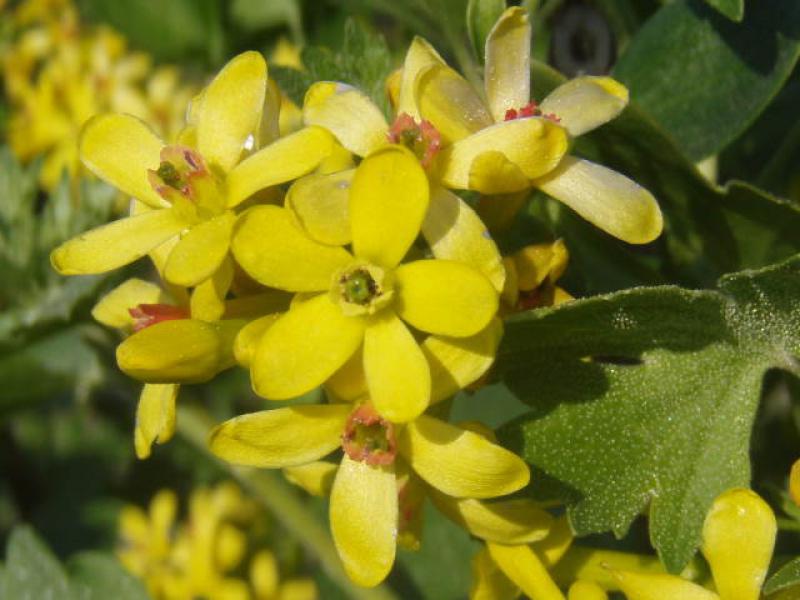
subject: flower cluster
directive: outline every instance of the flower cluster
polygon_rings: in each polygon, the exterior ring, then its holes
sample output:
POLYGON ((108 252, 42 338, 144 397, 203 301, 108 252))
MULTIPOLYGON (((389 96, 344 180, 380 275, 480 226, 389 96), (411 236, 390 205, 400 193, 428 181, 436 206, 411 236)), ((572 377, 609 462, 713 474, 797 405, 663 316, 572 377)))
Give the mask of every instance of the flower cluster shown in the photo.
POLYGON ((334 541, 348 575, 359 585, 375 586, 390 573, 398 543, 414 548, 420 544, 421 508, 426 497, 451 519, 490 544, 526 544, 544 539, 556 525, 552 516, 527 498, 502 498, 529 485, 529 467, 479 425, 446 423, 437 404, 484 377, 494 360, 506 313, 570 299, 556 284, 568 260, 563 242, 526 248, 504 259, 477 211, 455 191, 468 190, 482 194, 482 203, 504 203, 511 194, 541 189, 609 233, 631 243, 648 243, 660 234, 661 212, 650 193, 618 173, 568 154, 571 139, 617 116, 627 103, 627 90, 611 78, 583 77, 562 85, 535 107, 531 102, 529 77, 530 29, 525 10, 511 7, 500 18, 486 41, 486 101, 422 39, 415 39, 388 88, 395 114, 389 121, 363 92, 340 82, 318 82, 308 89, 297 129, 280 128, 281 98, 261 54, 250 51, 233 58, 191 102, 186 125, 172 142, 163 140, 143 121, 126 113, 95 116, 83 127, 78 148, 85 167, 133 198, 131 215, 70 240, 52 252, 53 267, 67 275, 107 272, 149 255, 163 283, 130 279, 101 300, 93 312, 97 320, 130 334, 117 349, 118 366, 144 385, 137 414, 135 438, 137 455, 147 457, 154 442, 166 442, 175 431, 175 403, 179 384, 207 381, 236 364, 249 369, 254 392, 267 400, 291 400, 323 385, 328 401, 318 404, 295 404, 236 417, 214 428, 209 443, 216 456, 235 464, 284 470, 288 479, 317 494, 330 494, 330 520, 334 541))
POLYGON ((226 482, 211 488, 198 488, 191 493, 185 518, 178 519, 178 501, 175 492, 165 489, 160 491, 151 499, 147 513, 136 505, 126 505, 121 511, 119 519, 119 537, 116 554, 125 568, 144 582, 151 597, 157 600, 183 600, 189 598, 212 598, 222 600, 316 600, 316 585, 309 579, 280 580, 276 558, 270 550, 262 549, 249 556, 250 547, 247 532, 258 513, 252 502, 243 496, 236 484, 226 482), (236 576, 243 571, 247 576, 236 576))
POLYGON ((40 154, 45 156, 40 176, 42 186, 52 191, 65 170, 74 179, 80 166, 76 143, 82 125, 93 115, 103 112, 124 112, 143 118, 169 139, 180 130, 185 105, 192 98, 193 90, 181 82, 178 70, 170 66, 153 67, 152 60, 146 53, 129 51, 124 38, 107 26, 88 27, 79 21, 76 8, 70 0, 25 0, 8 13, 14 39, 1 55, 5 90, 11 105, 8 139, 12 149, 20 160, 27 161, 40 154))

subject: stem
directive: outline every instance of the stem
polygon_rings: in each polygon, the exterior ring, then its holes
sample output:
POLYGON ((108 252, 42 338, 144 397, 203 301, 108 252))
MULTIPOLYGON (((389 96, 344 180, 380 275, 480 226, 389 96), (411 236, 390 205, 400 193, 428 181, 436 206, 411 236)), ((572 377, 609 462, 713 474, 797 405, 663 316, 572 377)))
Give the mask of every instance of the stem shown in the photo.
POLYGON ((208 433, 215 423, 207 412, 197 407, 181 406, 178 411, 178 431, 181 436, 227 471, 245 488, 297 538, 308 552, 316 556, 326 574, 351 598, 358 600, 396 600, 394 593, 384 585, 369 589, 358 587, 349 580, 342 567, 337 552, 327 531, 307 509, 298 494, 277 474, 271 471, 240 468, 221 461, 211 454, 206 443, 208 433))

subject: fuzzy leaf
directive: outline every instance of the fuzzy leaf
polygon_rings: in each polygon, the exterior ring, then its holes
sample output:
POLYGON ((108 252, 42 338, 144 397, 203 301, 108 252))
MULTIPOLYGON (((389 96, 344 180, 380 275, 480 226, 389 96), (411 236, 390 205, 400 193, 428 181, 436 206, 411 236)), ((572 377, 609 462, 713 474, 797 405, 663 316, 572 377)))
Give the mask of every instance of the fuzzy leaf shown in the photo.
MULTIPOLYGON (((800 557, 797 557, 784 565, 767 580, 763 590, 764 594, 769 595, 781 590, 795 586, 800 586, 800 557)), ((798 587, 798 591, 800 591, 800 587, 798 587)))
POLYGON ((742 21, 736 24, 718 11, 735 16, 735 2, 716 0, 714 9, 696 0, 679 0, 662 7, 638 32, 614 69, 614 75, 630 88, 632 98, 650 113, 678 142, 691 159, 699 160, 718 152, 745 130, 778 92, 790 74, 800 54, 800 5, 794 0, 777 0, 769 2, 751 2, 742 21))
POLYGON ((693 291, 672 287, 640 288, 568 303, 559 308, 529 312, 509 319, 497 362, 508 389, 533 410, 503 429, 500 436, 508 446, 522 454, 535 468, 559 483, 561 497, 570 501, 570 518, 579 535, 610 530, 622 536, 634 518, 650 504, 650 538, 669 570, 679 573, 699 544, 703 518, 716 495, 733 486, 748 486, 750 475, 748 447, 764 373, 778 367, 800 375, 800 304, 800 255, 774 267, 722 277, 717 291, 693 291))

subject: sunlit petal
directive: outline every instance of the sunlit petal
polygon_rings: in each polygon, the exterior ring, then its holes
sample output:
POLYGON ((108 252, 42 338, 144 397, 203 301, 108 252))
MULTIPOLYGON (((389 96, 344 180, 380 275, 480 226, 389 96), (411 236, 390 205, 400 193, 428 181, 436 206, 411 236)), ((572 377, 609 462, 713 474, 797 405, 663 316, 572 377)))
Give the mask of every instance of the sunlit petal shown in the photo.
POLYGON ((600 126, 618 116, 628 103, 628 90, 620 83, 609 77, 584 76, 573 79, 560 86, 545 98, 540 107, 544 114, 553 114, 560 119, 559 123, 573 136, 579 136, 600 126))
POLYGON ((485 47, 485 72, 484 81, 486 95, 494 120, 498 122, 503 121, 507 110, 521 108, 530 102, 530 62, 531 28, 528 17, 528 11, 522 7, 511 7, 502 14, 487 37, 485 47))

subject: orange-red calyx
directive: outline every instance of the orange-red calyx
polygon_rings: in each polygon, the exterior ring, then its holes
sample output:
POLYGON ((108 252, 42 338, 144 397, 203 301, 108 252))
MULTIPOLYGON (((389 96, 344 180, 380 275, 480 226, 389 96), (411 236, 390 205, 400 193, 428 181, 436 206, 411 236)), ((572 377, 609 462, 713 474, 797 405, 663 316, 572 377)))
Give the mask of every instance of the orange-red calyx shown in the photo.
POLYGON ((160 196, 174 204, 177 198, 181 197, 192 201, 196 200, 198 183, 200 179, 212 177, 202 156, 193 149, 178 145, 171 145, 163 148, 160 154, 161 161, 158 168, 148 170, 148 181, 153 188, 160 196))
POLYGON ((190 318, 187 310, 181 307, 161 303, 157 304, 140 304, 128 311, 130 315, 134 320, 133 331, 137 332, 150 326, 165 321, 172 320, 185 319, 190 318))
POLYGON ((441 148, 441 134, 430 121, 424 120, 417 121, 410 115, 404 112, 397 116, 387 133, 387 137, 390 143, 399 144, 409 148, 418 158, 425 169, 431 164, 435 156, 441 148))
POLYGON ((372 406, 366 405, 360 405, 349 417, 342 438, 342 447, 345 453, 353 460, 366 463, 372 466, 388 466, 394 462, 397 451, 397 447, 393 424, 381 418, 372 406))
POLYGON ((532 101, 519 109, 511 108, 506 111, 504 119, 506 121, 515 120, 520 118, 533 117, 542 117, 557 123, 560 122, 560 118, 553 113, 543 114, 535 101, 532 101))

